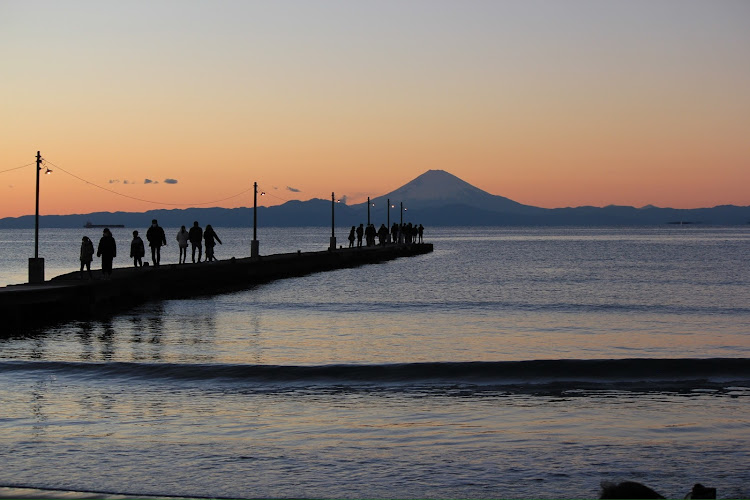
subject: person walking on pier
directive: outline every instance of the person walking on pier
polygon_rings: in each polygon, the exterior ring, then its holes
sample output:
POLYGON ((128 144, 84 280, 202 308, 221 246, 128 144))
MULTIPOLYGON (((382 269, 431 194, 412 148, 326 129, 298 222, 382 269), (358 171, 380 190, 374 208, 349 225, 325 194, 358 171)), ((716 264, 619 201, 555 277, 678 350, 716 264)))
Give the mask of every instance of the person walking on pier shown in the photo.
POLYGON ((193 227, 189 230, 188 237, 191 243, 192 251, 192 262, 195 263, 195 255, 196 247, 198 250, 198 262, 201 263, 202 253, 202 247, 203 231, 201 227, 199 226, 198 221, 194 221, 193 227))
POLYGON ((145 255, 145 247, 142 239, 141 239, 137 230, 133 231, 133 232, 133 239, 131 242, 130 258, 131 256, 134 260, 134 267, 142 267, 142 259, 145 255))
POLYGON ((94 279, 91 270, 91 263, 93 259, 94 251, 93 243, 87 236, 83 236, 82 241, 80 252, 80 279, 83 279, 84 274, 83 272, 85 266, 88 272, 89 279, 94 279))
POLYGON ((358 248, 362 247, 362 241, 364 233, 364 228, 362 223, 357 227, 356 231, 357 239, 357 246, 358 248))
POLYGON ((103 235, 97 248, 97 256, 102 258, 102 272, 105 279, 110 278, 112 273, 112 264, 113 260, 116 256, 116 243, 108 227, 103 230, 103 235))
POLYGON ((355 226, 352 226, 348 237, 349 243, 349 248, 350 248, 354 247, 355 235, 356 230, 355 226))
POLYGON ((215 232, 210 224, 205 227, 204 236, 206 248, 206 261, 212 261, 216 260, 214 256, 214 248, 217 240, 221 244, 223 244, 215 232))
POLYGON ((180 256, 179 257, 179 264, 183 264, 186 263, 187 249, 189 238, 189 233, 184 225, 182 225, 180 230, 177 234, 176 239, 178 243, 180 256))
POLYGON ((389 232, 388 228, 384 225, 386 224, 381 224, 381 225, 377 233, 379 241, 379 245, 384 246, 386 243, 389 232))
POLYGON ((375 244, 375 239, 377 232, 373 224, 369 224, 365 229, 365 232, 366 246, 374 246, 375 244))
POLYGON ((154 266, 160 266, 160 248, 162 245, 166 246, 167 244, 164 230, 158 224, 156 219, 153 219, 151 227, 147 231, 147 239, 151 248, 152 258, 152 262, 154 266))

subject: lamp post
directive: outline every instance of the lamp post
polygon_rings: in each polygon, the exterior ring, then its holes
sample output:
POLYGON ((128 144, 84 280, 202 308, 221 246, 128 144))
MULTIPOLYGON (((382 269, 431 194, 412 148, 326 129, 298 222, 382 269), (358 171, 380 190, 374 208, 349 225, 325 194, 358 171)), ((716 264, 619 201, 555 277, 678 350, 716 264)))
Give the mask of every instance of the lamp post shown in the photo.
POLYGON ((331 211, 332 221, 332 229, 329 247, 331 251, 336 249, 335 226, 335 194, 336 193, 332 192, 332 199, 331 197, 332 203, 331 211))
POLYGON ((391 235, 390 214, 390 208, 391 208, 390 204, 390 200, 388 197, 387 202, 387 221, 388 235, 387 240, 390 244, 391 240, 391 235))
POLYGON ((370 223, 370 209, 371 201, 370 203, 370 198, 368 195, 367 202, 367 224, 369 227, 370 223))
MULTIPOLYGON (((36 187, 35 210, 35 244, 34 257, 29 259, 28 271, 29 281, 30 284, 44 283, 44 259, 39 257, 39 201, 40 179, 41 162, 42 160, 39 150, 36 156, 36 187)), ((48 168, 47 173, 52 172, 48 168)))
POLYGON ((251 242, 251 258, 259 258, 259 242, 257 239, 257 197, 258 195, 257 182, 254 182, 254 196, 253 219, 253 238, 251 242))
POLYGON ((400 218, 399 233, 398 231, 399 237, 399 243, 404 243, 405 241, 404 236, 403 213, 404 209, 403 206, 403 202, 400 202, 400 218))

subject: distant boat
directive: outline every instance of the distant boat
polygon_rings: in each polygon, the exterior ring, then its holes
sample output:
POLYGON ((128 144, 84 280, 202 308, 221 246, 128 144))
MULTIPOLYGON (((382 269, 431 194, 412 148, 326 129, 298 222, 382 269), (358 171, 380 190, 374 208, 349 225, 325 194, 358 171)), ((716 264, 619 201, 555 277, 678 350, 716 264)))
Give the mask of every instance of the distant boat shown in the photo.
POLYGON ((126 227, 122 224, 93 224, 92 222, 88 221, 84 224, 83 228, 123 228, 126 227))

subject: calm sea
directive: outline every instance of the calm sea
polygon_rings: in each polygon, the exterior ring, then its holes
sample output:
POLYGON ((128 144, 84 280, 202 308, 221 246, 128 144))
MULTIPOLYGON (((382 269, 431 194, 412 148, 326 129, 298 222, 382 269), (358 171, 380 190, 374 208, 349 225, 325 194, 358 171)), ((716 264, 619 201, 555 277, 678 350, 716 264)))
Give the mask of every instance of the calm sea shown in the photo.
MULTIPOLYGON (((134 494, 223 497, 438 498, 597 497, 600 481, 637 480, 668 496, 682 498, 696 482, 717 488, 719 498, 750 496, 750 227, 673 226, 656 228, 426 228, 426 240, 436 245, 432 254, 380 264, 277 281, 230 294, 151 303, 104 321, 74 321, 35 331, 5 333, 0 342, 0 485, 134 494)), ((47 258, 47 278, 77 268, 79 238, 85 233, 97 242, 100 230, 41 230, 40 256, 47 258)), ((327 228, 263 229, 259 233, 262 254, 325 249, 330 235, 327 228)), ((33 230, 0 230, 1 283, 25 282, 27 258, 33 254, 33 230)), ((219 227, 218 258, 249 255, 251 230, 219 227)), ((126 266, 131 229, 114 229, 120 252, 115 265, 126 266)), ((177 262, 176 228, 169 228, 164 262, 177 262)), ((340 228, 339 243, 345 243, 346 228, 340 228)))

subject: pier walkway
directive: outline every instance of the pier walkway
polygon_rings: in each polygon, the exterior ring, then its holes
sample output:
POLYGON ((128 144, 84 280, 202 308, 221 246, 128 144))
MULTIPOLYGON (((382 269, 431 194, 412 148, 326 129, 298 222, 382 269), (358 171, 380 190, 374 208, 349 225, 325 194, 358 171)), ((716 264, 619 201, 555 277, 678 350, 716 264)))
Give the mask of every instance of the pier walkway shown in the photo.
POLYGON ((148 301, 175 298, 182 298, 240 290, 272 280, 381 262, 403 257, 425 254, 433 251, 433 244, 403 244, 310 252, 301 252, 207 262, 196 264, 172 264, 155 267, 133 268, 115 268, 110 279, 102 279, 101 271, 93 271, 95 279, 81 278, 78 271, 58 276, 41 284, 25 284, 0 287, 0 314, 5 327, 0 330, 0 336, 11 334, 18 329, 51 324, 68 319, 84 319, 94 317, 104 317, 148 301))

